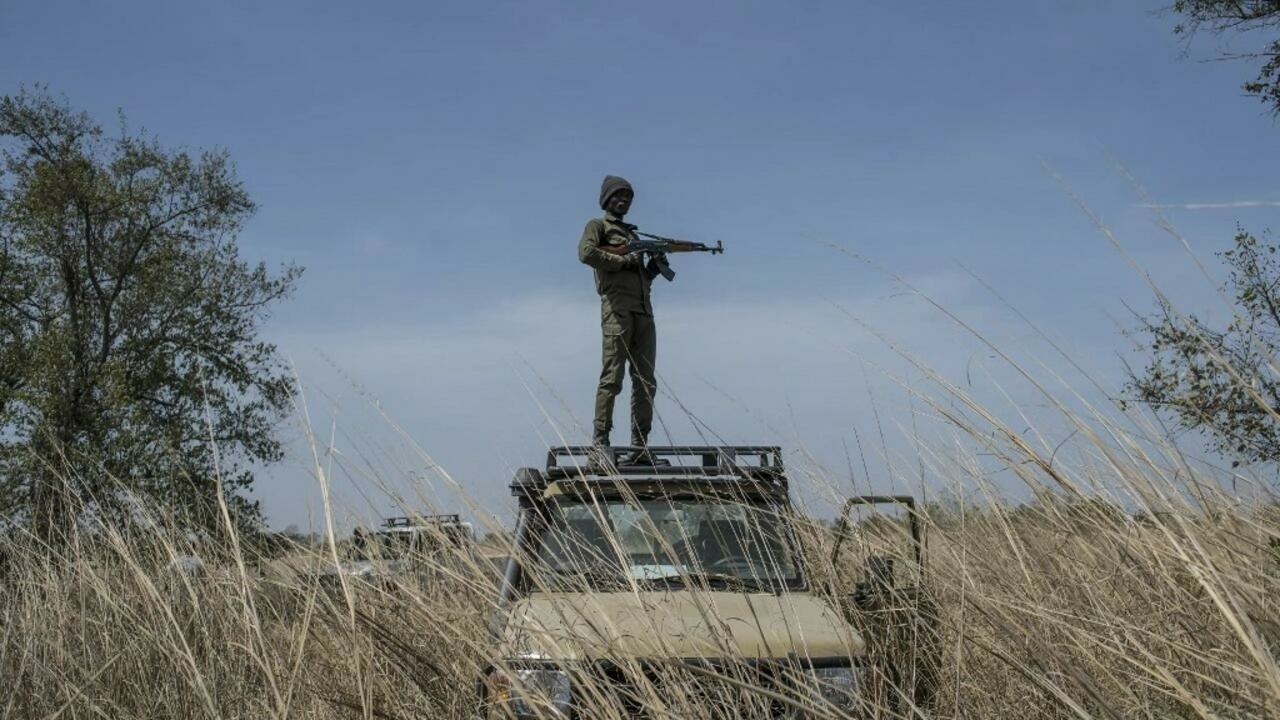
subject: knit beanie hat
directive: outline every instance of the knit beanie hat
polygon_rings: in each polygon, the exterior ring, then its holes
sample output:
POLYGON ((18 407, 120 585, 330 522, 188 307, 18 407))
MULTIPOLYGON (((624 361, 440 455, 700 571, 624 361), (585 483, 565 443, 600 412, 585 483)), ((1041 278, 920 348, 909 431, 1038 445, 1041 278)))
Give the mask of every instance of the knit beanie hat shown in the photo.
POLYGON ((634 190, 629 182, 621 177, 613 175, 606 175, 602 183, 600 197, 600 207, 604 209, 611 195, 621 190, 627 190, 634 193, 634 190))

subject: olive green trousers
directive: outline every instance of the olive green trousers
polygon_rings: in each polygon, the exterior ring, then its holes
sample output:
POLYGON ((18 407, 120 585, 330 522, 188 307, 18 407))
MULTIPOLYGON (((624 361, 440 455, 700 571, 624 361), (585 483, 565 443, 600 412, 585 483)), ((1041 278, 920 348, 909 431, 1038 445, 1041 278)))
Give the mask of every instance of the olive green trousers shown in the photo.
POLYGON ((631 381, 630 416, 631 445, 645 446, 651 429, 654 411, 656 343, 656 328, 653 316, 634 312, 605 312, 602 317, 602 365, 596 397, 593 427, 593 442, 607 445, 612 428, 615 399, 621 391, 625 372, 629 368, 631 381))

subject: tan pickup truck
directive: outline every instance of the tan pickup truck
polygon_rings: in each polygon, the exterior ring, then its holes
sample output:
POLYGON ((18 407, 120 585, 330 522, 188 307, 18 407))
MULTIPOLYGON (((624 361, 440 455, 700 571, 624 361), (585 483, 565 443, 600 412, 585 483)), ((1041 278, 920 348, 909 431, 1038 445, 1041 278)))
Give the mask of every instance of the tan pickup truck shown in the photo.
MULTIPOLYGON (((875 607, 877 587, 892 579, 865 577, 856 596, 816 587, 805 566, 780 448, 772 446, 649 447, 656 464, 617 466, 631 448, 607 448, 604 466, 599 465, 599 447, 552 447, 545 468, 521 468, 510 487, 519 504, 514 547, 500 582, 498 610, 491 624, 491 660, 477 684, 479 718, 810 718, 871 716, 879 700, 868 697, 869 639, 856 606, 875 607)), ((867 566, 884 569, 883 557, 867 566)), ((912 515, 912 530, 918 544, 918 528, 912 515)))

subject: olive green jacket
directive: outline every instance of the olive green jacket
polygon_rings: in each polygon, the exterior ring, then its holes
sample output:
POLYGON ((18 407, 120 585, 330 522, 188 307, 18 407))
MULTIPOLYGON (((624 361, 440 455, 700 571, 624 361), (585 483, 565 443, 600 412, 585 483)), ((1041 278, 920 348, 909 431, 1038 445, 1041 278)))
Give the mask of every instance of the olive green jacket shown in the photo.
POLYGON ((581 262, 593 268, 596 289, 601 298, 603 313, 635 312, 652 315, 652 306, 650 300, 651 285, 655 274, 643 267, 632 270, 623 270, 624 258, 601 249, 601 246, 619 246, 627 244, 634 237, 629 229, 619 218, 607 214, 602 218, 593 218, 587 222, 578 246, 578 257, 581 262))

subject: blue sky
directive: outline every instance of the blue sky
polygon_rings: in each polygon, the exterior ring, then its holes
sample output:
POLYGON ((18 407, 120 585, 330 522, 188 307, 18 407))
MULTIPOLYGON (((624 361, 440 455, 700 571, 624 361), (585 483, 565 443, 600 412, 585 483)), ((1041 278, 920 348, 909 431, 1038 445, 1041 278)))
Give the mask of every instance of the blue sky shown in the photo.
MULTIPOLYGON (((1200 38, 1187 59, 1158 3, 889 4, 717 2, 585 3, 75 2, 7 0, 0 5, 0 93, 41 82, 110 126, 117 108, 170 147, 228 149, 259 209, 239 239, 245 257, 306 266, 297 291, 263 330, 297 366, 316 442, 331 446, 322 465, 343 521, 392 511, 394 494, 433 509, 506 517, 511 469, 540 463, 547 443, 587 441, 598 361, 598 300, 573 250, 606 173, 622 174, 638 188, 631 219, 651 232, 725 243, 724 255, 675 257, 676 282, 657 282, 661 425, 675 442, 698 442, 701 427, 730 442, 783 444, 818 478, 847 487, 856 438, 876 438, 867 477, 854 460, 859 487, 907 489, 920 475, 904 434, 938 432, 902 386, 923 380, 876 332, 1016 416, 1043 404, 979 342, 886 275, 892 273, 976 327, 996 346, 1050 374, 1067 366, 988 286, 1070 353, 1088 374, 1065 382, 1088 399, 1120 386, 1129 306, 1150 309, 1150 290, 1078 206, 1073 193, 1106 223, 1131 257, 1186 309, 1210 315, 1224 311, 1180 241, 1159 228, 1148 200, 1169 205, 1280 200, 1272 172, 1280 130, 1262 105, 1239 90, 1253 66, 1211 61, 1220 41, 1200 38)), ((300 411, 287 424, 291 460, 263 473, 257 492, 275 526, 314 523, 322 496, 300 411)), ((1275 206, 1163 211, 1202 262, 1227 246, 1237 221, 1257 231, 1272 225, 1275 206)), ((626 435, 623 401, 614 440, 626 435)), ((945 465, 926 474, 945 485, 945 465)))

